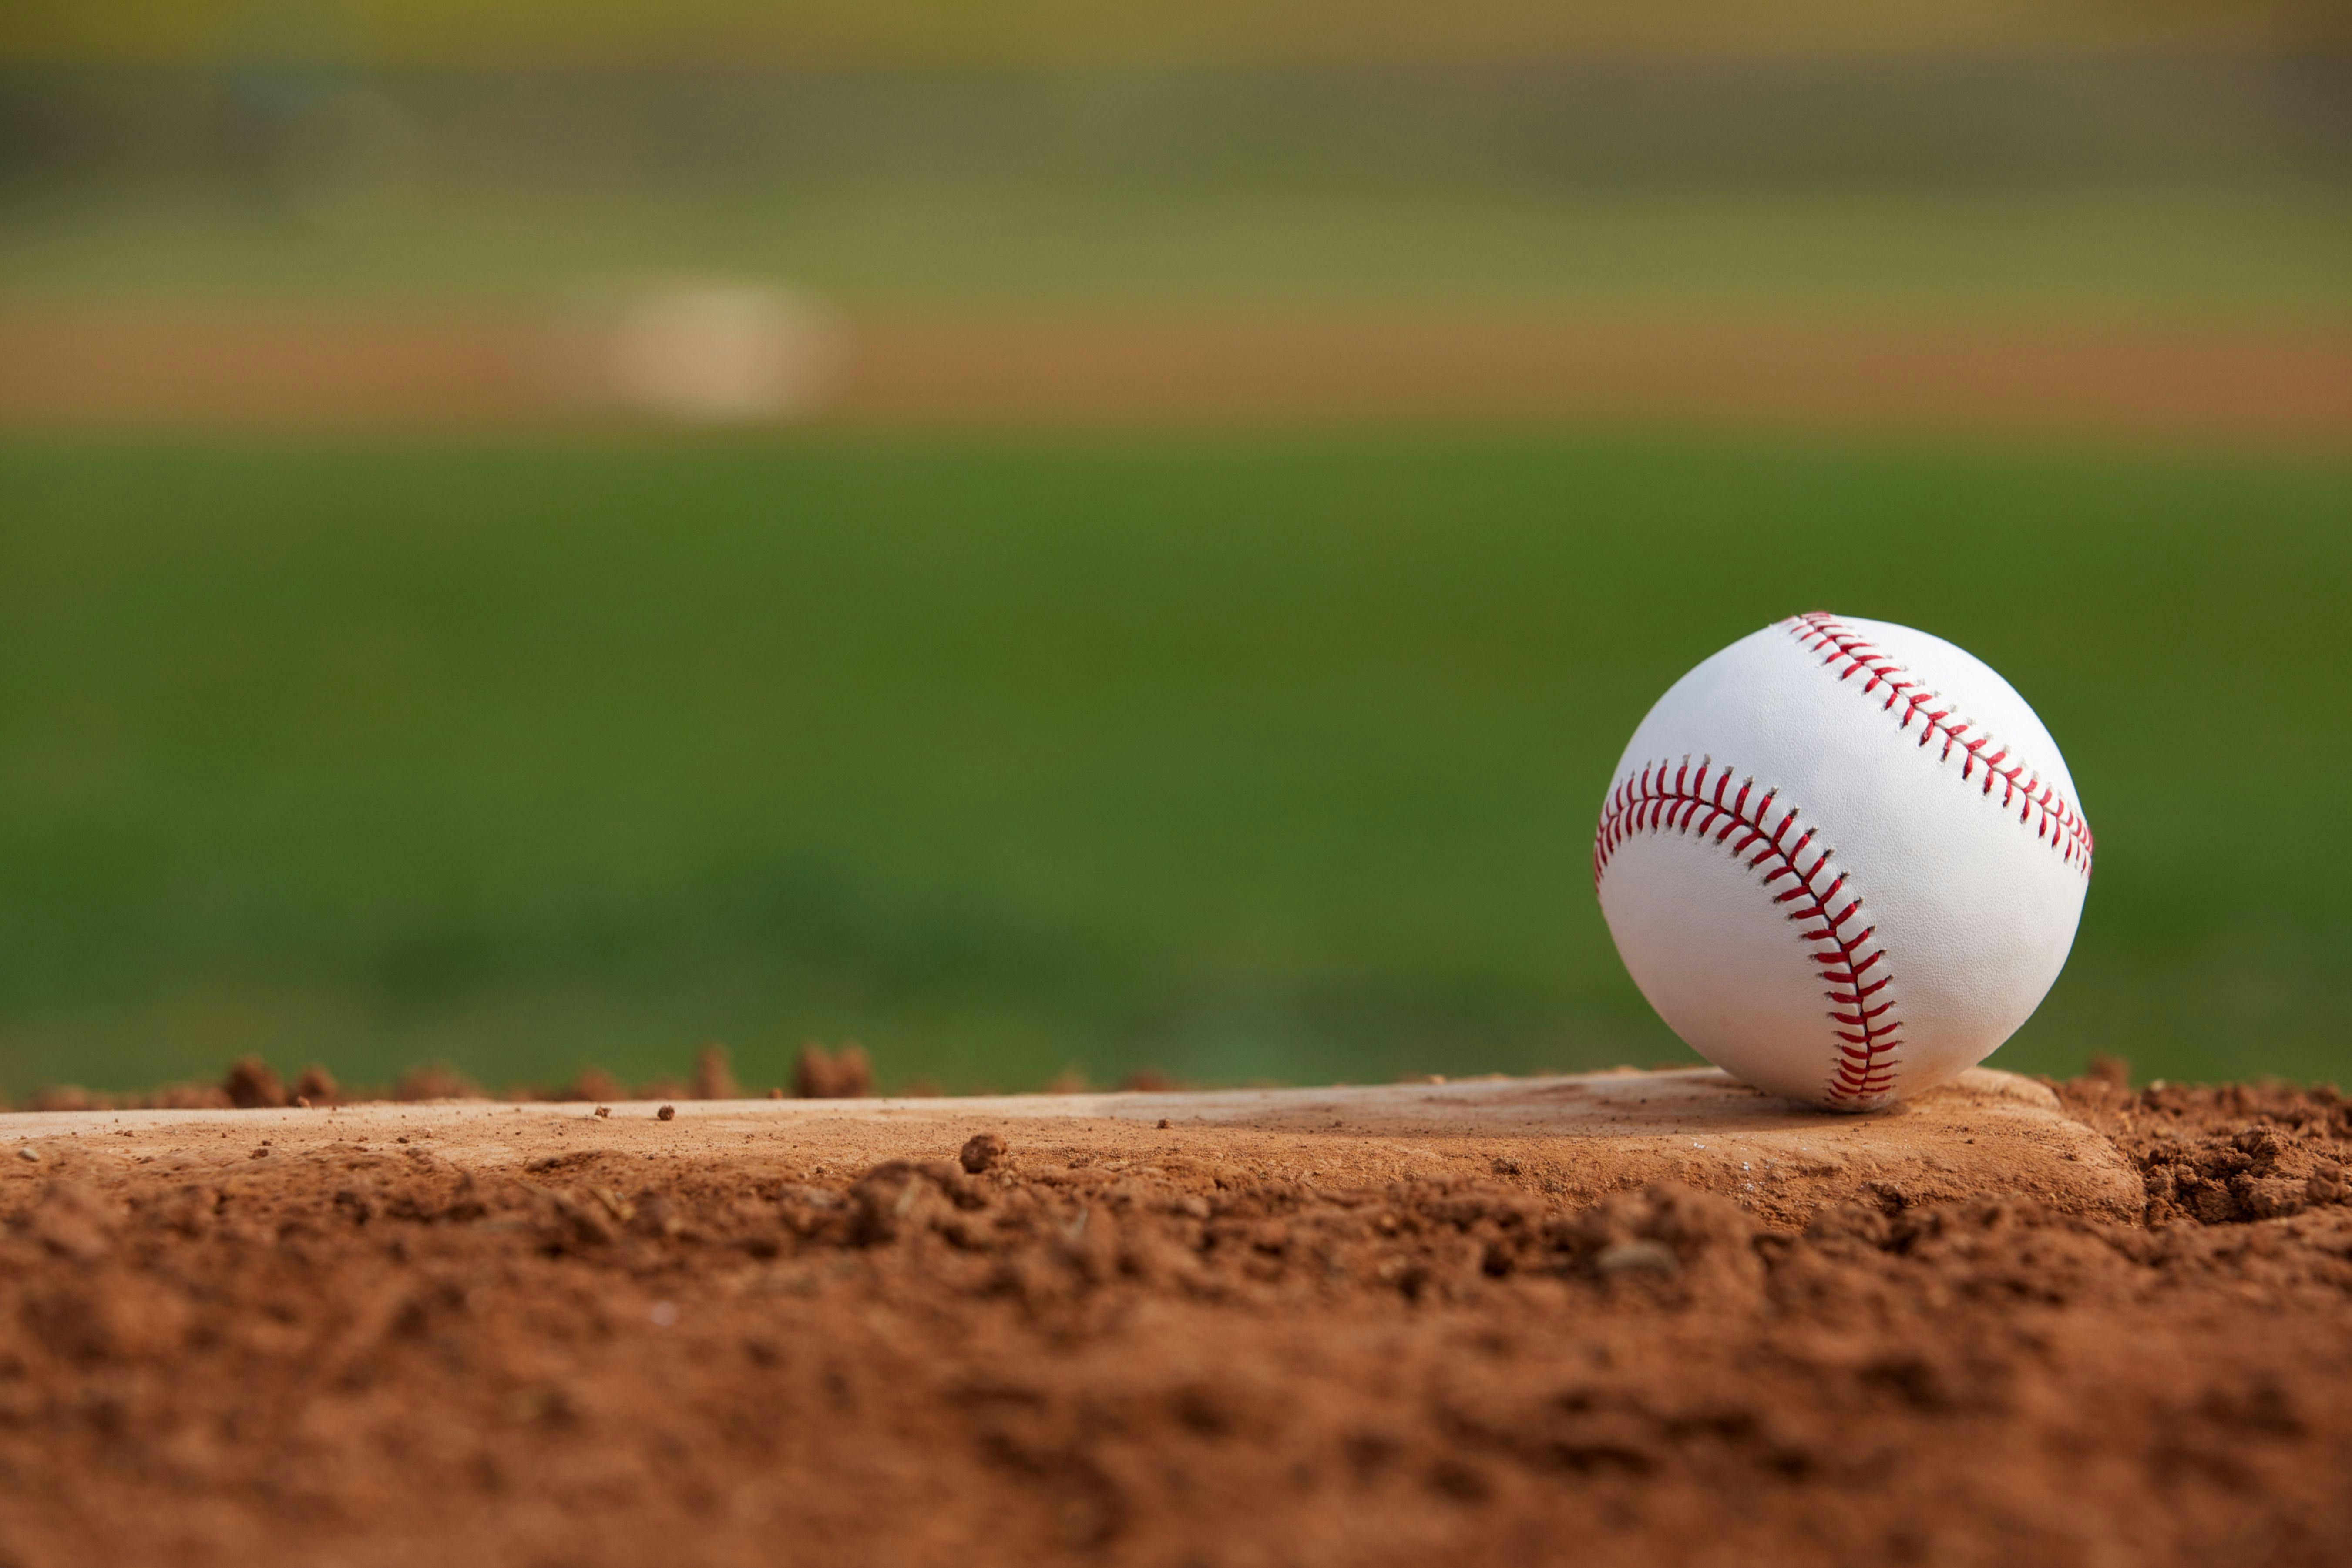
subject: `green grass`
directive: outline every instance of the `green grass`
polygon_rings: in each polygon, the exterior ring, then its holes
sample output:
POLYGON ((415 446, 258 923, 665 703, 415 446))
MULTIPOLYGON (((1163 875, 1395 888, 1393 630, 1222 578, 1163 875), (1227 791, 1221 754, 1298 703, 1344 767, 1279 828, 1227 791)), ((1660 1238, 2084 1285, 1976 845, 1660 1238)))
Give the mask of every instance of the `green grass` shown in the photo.
POLYGON ((2344 1077, 2352 1061, 2352 831, 2346 826, 2352 467, 1639 439, 1383 435, 968 443, 939 437, 669 445, 219 449, 17 439, 0 449, 0 1084, 125 1087, 214 1072, 243 1049, 368 1080, 436 1057, 491 1081, 677 1068, 704 1038, 729 1040, 748 1077, 774 1079, 803 1037, 864 1038, 890 1079, 1024 1087, 1074 1061, 1102 1079, 1147 1062, 1202 1080, 1313 1079, 1661 1061, 1679 1053, 1622 973, 1591 896, 1587 836, 1609 769, 1645 705, 1692 661, 1772 616, 1816 605, 1926 626, 2009 673, 2064 743, 2101 847, 2081 942, 2051 1001, 1998 1061, 2063 1072, 2106 1050, 2172 1077, 2344 1077))
POLYGON ((2343 322, 2352 310, 2352 203, 2339 185, 2276 181, 2089 189, 1648 189, 1567 195, 1507 187, 1366 195, 1203 190, 1180 199, 1101 199, 994 190, 715 197, 708 191, 594 199, 505 192, 362 210, 324 227, 261 208, 18 202, 0 225, 0 294, 26 301, 173 300, 558 308, 570 289, 650 275, 775 278, 860 310, 1066 310, 1071 307, 1703 309, 1846 315, 1855 310, 2016 320, 2102 318, 2343 322))

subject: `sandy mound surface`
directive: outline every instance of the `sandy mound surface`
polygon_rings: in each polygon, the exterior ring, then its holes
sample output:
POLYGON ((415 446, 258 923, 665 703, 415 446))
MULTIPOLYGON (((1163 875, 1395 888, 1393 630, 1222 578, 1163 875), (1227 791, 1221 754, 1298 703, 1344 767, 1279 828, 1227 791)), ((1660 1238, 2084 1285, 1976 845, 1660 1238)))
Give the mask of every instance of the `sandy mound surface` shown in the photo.
POLYGON ((427 1106, 0 1118, 0 1563, 2324 1563, 2352 1552, 2352 1207, 2343 1200, 2352 1107, 2330 1091, 2065 1087, 2059 1101, 1995 1074, 1886 1119, 1822 1119, 1685 1074, 1246 1096, 832 1105, 527 1108, 427 1106))

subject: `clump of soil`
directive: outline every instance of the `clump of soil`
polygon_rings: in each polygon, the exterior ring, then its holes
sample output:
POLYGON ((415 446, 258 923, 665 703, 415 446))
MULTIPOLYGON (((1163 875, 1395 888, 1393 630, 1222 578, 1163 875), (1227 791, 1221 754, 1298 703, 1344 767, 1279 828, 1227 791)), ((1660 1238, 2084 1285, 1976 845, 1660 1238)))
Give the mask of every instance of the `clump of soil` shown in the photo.
POLYGON ((237 1109, 278 1108, 289 1104, 289 1097, 277 1072, 257 1057, 248 1056, 239 1059, 231 1066, 222 1086, 223 1092, 232 1106, 237 1109))
POLYGON ((309 1131, 260 1159, 210 1122, 110 1152, 100 1128, 0 1172, 0 1562, 599 1563, 2312 1563, 2345 1561, 2352 1496, 2352 1210, 2326 1175, 2349 1153, 2345 1101, 2327 1091, 2149 1089, 2086 1080, 2061 1092, 2140 1164, 2149 1194, 2145 1225, 2066 1217, 2021 1199, 1922 1204, 1867 1184, 1798 1234, 1769 1227, 1735 1200, 1669 1183, 1578 1204, 1511 1170, 1338 1185, 1277 1173, 1211 1128, 1144 1132, 1130 1156, 1107 1158, 1035 1129, 944 1140, 935 1155, 857 1163, 786 1127, 729 1152, 682 1141, 690 1119, 562 1122, 557 1151, 504 1167, 452 1163, 428 1131, 309 1131))
POLYGON ((854 1041, 831 1053, 813 1041, 802 1046, 793 1074, 793 1094, 803 1099, 852 1099, 868 1097, 876 1092, 874 1072, 865 1049, 854 1041))
POLYGON ((740 1098, 741 1090, 732 1072, 730 1053, 723 1044, 711 1042, 698 1051, 691 1083, 693 1098, 706 1100, 724 1100, 740 1098))

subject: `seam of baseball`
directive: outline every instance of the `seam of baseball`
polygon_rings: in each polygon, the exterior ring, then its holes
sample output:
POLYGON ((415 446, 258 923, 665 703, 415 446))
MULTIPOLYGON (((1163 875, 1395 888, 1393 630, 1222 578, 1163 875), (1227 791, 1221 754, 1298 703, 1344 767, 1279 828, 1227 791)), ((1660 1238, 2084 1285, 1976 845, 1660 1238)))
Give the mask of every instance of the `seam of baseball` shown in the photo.
POLYGON ((1940 763, 1959 752, 1963 781, 1981 777, 1980 794, 1990 798, 1999 784, 2002 808, 2017 805, 2020 821, 2087 878, 2092 867, 2094 838, 2080 812, 2035 771, 2011 758, 2012 749, 1955 710, 1952 705, 1839 617, 1825 612, 1810 612, 1779 623, 1843 684, 1859 673, 1867 676, 1858 693, 1866 697, 1886 689, 1881 711, 1897 714, 1898 730, 1907 734, 1918 721, 1920 748, 1941 741, 1940 763))
POLYGON ((1798 829, 1799 807, 1787 805, 1774 824, 1773 812, 1782 795, 1778 787, 1759 791, 1752 776, 1739 777, 1736 793, 1727 799, 1737 773, 1703 757, 1695 768, 1686 756, 1679 764, 1651 762, 1612 791, 1596 827, 1592 862, 1596 891, 1615 848, 1636 833, 1675 832, 1725 847, 1752 872, 1775 862, 1761 885, 1775 891, 1773 904, 1788 907, 1785 918, 1807 927, 1799 933, 1825 984, 1837 1053, 1823 1096, 1832 1105, 1864 1108, 1890 1098, 1902 1058, 1891 968, 1870 924, 1848 937, 1842 928, 1858 920, 1864 902, 1846 874, 1832 867, 1833 849, 1812 849, 1819 829, 1798 829))

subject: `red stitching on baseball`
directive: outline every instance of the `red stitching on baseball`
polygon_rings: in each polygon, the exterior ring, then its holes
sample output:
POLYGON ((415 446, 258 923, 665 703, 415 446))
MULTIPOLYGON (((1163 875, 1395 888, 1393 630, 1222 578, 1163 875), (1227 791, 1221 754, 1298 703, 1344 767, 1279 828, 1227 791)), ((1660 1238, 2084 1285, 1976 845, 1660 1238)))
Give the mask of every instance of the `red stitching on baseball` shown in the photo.
POLYGON ((1866 678, 1859 691, 1865 697, 1885 688, 1882 711, 1898 712, 1898 729, 1907 734, 1916 720, 1920 722, 1919 746, 1942 742, 1939 761, 1948 761, 1957 750, 1962 756, 1962 780, 1969 780, 1981 769, 1981 793, 1990 798, 1997 783, 2001 787, 2001 806, 2018 805, 2020 824, 2033 827, 2037 838, 2058 849, 2067 864, 2089 876, 2095 843, 2081 814, 2053 788, 2021 763, 2009 763, 2010 749, 1955 713, 1952 706, 1846 624, 1828 613, 1812 612, 1779 623, 1844 682, 1860 674, 1866 678))
POLYGON ((1686 757, 1679 765, 1653 762, 1612 792, 1596 827, 1592 869, 1596 889, 1615 849, 1633 834, 1669 831, 1712 840, 1761 876, 1775 906, 1788 906, 1785 918, 1809 927, 1800 932, 1826 984, 1837 1058, 1825 1093, 1832 1103, 1874 1100, 1890 1093, 1899 1061, 1901 1018, 1891 1016, 1895 999, 1874 1000, 1891 983, 1883 948, 1872 946, 1874 925, 1847 937, 1842 928, 1858 918, 1864 900, 1849 893, 1847 875, 1832 868, 1832 850, 1824 847, 1804 862, 1817 832, 1809 826, 1789 842, 1800 811, 1789 805, 1772 821, 1780 791, 1769 788, 1757 796, 1753 777, 1744 777, 1727 802, 1735 770, 1724 765, 1708 784, 1715 763, 1704 757, 1695 771, 1686 757), (1829 900, 1849 894, 1833 915, 1829 900))

